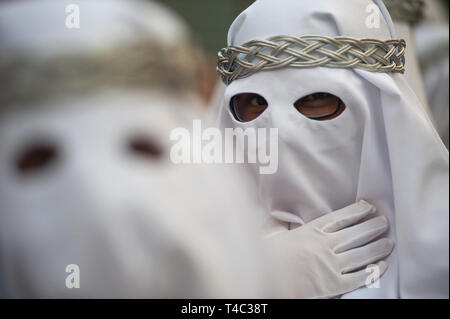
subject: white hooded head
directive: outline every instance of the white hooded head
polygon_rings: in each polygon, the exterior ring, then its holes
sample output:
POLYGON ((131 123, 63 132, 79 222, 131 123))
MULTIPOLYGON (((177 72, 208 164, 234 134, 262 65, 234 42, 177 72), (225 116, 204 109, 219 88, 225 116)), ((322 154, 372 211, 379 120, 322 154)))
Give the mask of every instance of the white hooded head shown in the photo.
MULTIPOLYGON (((247 199, 245 190, 230 185, 237 177, 233 171, 192 167, 175 166, 169 162, 170 132, 172 128, 184 126, 191 117, 194 98, 180 90, 167 91, 148 83, 127 87, 104 87, 93 81, 92 90, 37 94, 38 100, 10 100, 0 114, 0 267, 6 295, 12 297, 215 297, 262 296, 265 274, 255 240, 247 231, 255 222, 249 215, 248 220, 241 217, 256 209, 247 199), (66 267, 74 263, 79 267, 80 289, 68 289, 66 267), (240 207, 219 201, 225 192, 231 193, 240 207), (218 187, 216 180, 224 181, 218 187)), ((170 47, 184 40, 185 31, 177 18, 156 4, 125 0, 91 1, 77 1, 81 10, 81 30, 69 30, 64 27, 64 1, 28 1, 0 4, 0 29, 8 35, 1 43, 1 63, 16 55, 25 56, 25 61, 40 65, 46 58, 70 58, 74 51, 81 56, 91 56, 106 48, 114 49, 136 40, 170 47)), ((64 82, 72 78, 69 73, 59 79, 64 82)), ((133 70, 137 77, 142 72, 133 70)), ((35 69, 25 69, 32 74, 35 69)))
MULTIPOLYGON (((219 115, 219 126, 224 127, 254 127, 279 128, 279 170, 273 175, 258 175, 254 169, 259 195, 266 208, 274 217, 288 221, 308 222, 323 214, 339 209, 363 198, 374 203, 380 213, 388 217, 391 227, 389 235, 396 243, 396 248, 388 261, 390 268, 380 282, 380 289, 361 289, 345 296, 352 297, 415 297, 448 296, 448 266, 448 153, 412 90, 408 86, 403 75, 398 73, 378 73, 360 69, 319 67, 305 68, 284 67, 256 72, 250 76, 235 80, 226 88, 219 115), (335 118, 319 122, 302 114, 293 106, 299 99, 317 92, 331 93, 345 103, 345 110, 335 118), (263 97, 269 106, 256 118, 247 122, 240 121, 232 112, 232 97, 242 93, 254 93, 263 97)), ((229 29, 228 46, 238 46, 253 40, 262 40, 281 35, 295 36, 314 35, 334 37, 339 36, 388 40, 393 38, 392 22, 381 1, 339 1, 325 0, 313 1, 291 0, 258 0, 238 16, 229 29), (378 27, 371 28, 366 24, 368 16, 376 8, 379 20, 378 27)))

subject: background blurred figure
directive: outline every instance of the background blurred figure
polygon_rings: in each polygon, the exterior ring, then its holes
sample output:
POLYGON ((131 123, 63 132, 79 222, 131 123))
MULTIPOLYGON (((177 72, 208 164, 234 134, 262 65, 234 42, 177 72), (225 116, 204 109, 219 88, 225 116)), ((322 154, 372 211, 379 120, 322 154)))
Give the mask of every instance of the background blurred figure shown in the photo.
POLYGON ((448 1, 432 0, 425 0, 424 19, 414 27, 414 34, 416 47, 420 65, 423 75, 423 79, 428 101, 436 127, 447 148, 449 147, 449 42, 448 1))
POLYGON ((448 1, 434 0, 384 0, 395 24, 397 35, 404 38, 410 44, 406 54, 406 75, 410 84, 432 118, 438 132, 447 148, 449 144, 449 104, 448 87, 449 83, 448 76, 449 45, 448 16, 448 1))
POLYGON ((277 294, 277 287, 270 282, 270 268, 252 230, 260 221, 252 212, 259 211, 248 196, 246 182, 229 167, 174 166, 169 161, 169 136, 172 128, 188 125, 195 108, 202 103, 197 97, 196 50, 190 46, 188 32, 178 18, 159 5, 148 2, 121 0, 77 1, 79 8, 67 7, 70 1, 24 1, 4 1, 0 5, 0 106, 0 280, 4 297, 128 297, 189 298, 204 297, 269 297, 277 294), (69 16, 80 10, 80 28, 68 28, 77 18, 69 16), (68 289, 67 285, 77 285, 77 275, 68 278, 77 266, 79 270, 79 288, 68 289))

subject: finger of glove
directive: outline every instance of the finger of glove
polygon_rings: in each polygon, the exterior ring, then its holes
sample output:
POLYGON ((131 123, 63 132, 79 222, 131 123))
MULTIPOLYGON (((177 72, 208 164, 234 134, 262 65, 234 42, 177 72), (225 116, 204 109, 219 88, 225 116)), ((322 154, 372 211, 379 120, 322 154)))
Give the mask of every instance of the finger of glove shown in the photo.
POLYGON ((370 265, 364 269, 355 272, 342 275, 343 282, 343 286, 345 286, 347 291, 345 292, 349 292, 358 288, 371 285, 377 280, 385 273, 388 268, 388 264, 384 261, 379 261, 378 263, 370 265))
POLYGON ((363 200, 336 211, 321 217, 316 220, 319 228, 324 232, 330 233, 338 231, 344 228, 352 225, 363 219, 376 211, 375 206, 372 205, 363 200))
POLYGON ((358 270, 368 265, 376 262, 384 258, 389 255, 392 251, 394 245, 392 240, 387 238, 383 238, 364 246, 353 249, 337 255, 339 259, 339 263, 341 271, 343 274, 358 270))
POLYGON ((379 216, 336 232, 330 234, 332 239, 332 246, 336 254, 337 253, 341 253, 348 250, 364 245, 370 242, 389 229, 389 224, 387 218, 383 216, 379 216))

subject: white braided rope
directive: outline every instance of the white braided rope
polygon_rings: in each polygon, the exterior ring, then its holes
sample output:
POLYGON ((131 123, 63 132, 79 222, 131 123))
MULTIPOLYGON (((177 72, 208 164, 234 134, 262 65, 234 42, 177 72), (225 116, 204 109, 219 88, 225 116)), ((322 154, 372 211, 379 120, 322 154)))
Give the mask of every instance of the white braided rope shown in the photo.
POLYGON ((321 66, 335 68, 360 68, 376 72, 404 72, 405 61, 404 57, 406 44, 403 39, 395 39, 383 41, 375 39, 358 39, 350 37, 333 37, 309 35, 305 36, 288 36, 283 35, 271 37, 266 40, 256 40, 248 42, 240 46, 231 46, 219 50, 217 70, 226 85, 237 79, 247 77, 259 71, 270 70, 286 67, 293 67, 300 68, 321 66))

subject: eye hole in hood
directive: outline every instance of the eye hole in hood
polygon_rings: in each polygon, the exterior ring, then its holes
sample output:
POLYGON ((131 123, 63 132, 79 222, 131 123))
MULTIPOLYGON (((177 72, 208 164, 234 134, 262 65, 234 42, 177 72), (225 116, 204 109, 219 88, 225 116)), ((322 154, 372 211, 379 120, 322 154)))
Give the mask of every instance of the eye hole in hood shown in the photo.
POLYGON ((153 161, 157 161, 161 159, 163 155, 164 151, 160 144, 156 142, 154 138, 141 134, 135 135, 130 138, 128 142, 128 151, 135 156, 153 161))
POLYGON ((321 92, 317 92, 301 98, 294 103, 294 107, 302 114, 310 119, 315 120, 321 121, 330 120, 339 116, 345 110, 346 106, 340 98, 329 93, 321 92))
POLYGON ((54 144, 49 142, 41 141, 37 141, 30 144, 23 149, 18 155, 15 159, 15 166, 16 172, 20 175, 28 175, 42 171, 48 168, 52 165, 56 163, 60 156, 59 148, 54 144))
POLYGON ((258 94, 254 93, 241 93, 233 96, 230 102, 230 108, 233 115, 235 119, 241 122, 248 122, 253 120, 260 116, 268 107, 268 103, 264 97, 258 94))

